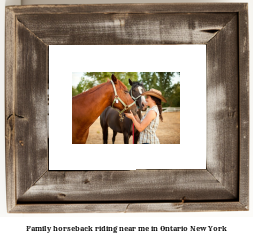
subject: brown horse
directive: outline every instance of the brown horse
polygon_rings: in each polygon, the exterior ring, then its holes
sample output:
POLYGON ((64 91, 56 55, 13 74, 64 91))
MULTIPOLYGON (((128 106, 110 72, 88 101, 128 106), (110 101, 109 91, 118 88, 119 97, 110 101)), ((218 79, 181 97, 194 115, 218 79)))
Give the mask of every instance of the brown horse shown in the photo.
POLYGON ((127 113, 131 109, 134 115, 137 113, 137 108, 135 104, 128 108, 124 107, 121 101, 116 98, 118 100, 115 100, 115 92, 112 83, 114 83, 118 98, 122 100, 126 105, 130 105, 134 102, 130 95, 126 86, 119 80, 112 74, 112 80, 94 87, 91 89, 76 96, 72 98, 72 144, 85 144, 88 136, 89 131, 89 127, 93 124, 95 120, 99 117, 106 107, 111 106, 114 101, 113 106, 121 111, 125 109, 127 113))

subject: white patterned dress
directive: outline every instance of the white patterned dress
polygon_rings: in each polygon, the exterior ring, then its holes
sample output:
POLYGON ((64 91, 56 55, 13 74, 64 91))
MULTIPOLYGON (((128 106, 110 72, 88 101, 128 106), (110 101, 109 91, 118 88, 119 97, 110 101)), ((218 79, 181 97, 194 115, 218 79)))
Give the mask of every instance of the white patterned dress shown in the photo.
POLYGON ((156 118, 152 120, 148 126, 141 132, 139 137, 138 144, 148 143, 151 144, 160 144, 159 140, 155 133, 158 127, 159 123, 159 113, 158 106, 156 105, 149 109, 148 109, 146 113, 141 120, 141 122, 142 122, 150 110, 154 110, 156 113, 156 118))

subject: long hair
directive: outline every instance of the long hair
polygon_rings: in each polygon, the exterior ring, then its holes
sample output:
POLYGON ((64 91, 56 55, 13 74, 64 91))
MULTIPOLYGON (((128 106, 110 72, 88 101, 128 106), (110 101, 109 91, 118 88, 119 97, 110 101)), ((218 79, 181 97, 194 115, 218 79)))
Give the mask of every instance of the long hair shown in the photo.
POLYGON ((161 99, 158 98, 150 95, 150 96, 155 102, 158 107, 159 113, 159 117, 162 122, 163 122, 162 111, 161 99))

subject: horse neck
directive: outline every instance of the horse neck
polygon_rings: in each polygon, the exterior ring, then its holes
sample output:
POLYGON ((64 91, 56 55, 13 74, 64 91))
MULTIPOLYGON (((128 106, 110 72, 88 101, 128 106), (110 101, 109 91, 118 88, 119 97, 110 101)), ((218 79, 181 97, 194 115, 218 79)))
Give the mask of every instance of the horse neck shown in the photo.
POLYGON ((71 106, 77 108, 82 112, 78 114, 83 122, 89 126, 90 125, 100 116, 104 109, 112 104, 112 95, 114 94, 113 87, 110 82, 107 82, 89 90, 89 91, 83 93, 79 95, 75 98, 73 98, 73 106, 71 106))

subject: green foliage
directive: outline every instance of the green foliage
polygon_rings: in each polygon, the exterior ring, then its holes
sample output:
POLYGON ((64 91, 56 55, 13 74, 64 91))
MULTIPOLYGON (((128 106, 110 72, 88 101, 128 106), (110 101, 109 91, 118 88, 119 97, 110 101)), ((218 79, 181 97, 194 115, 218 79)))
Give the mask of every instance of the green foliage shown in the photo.
POLYGON ((72 86, 72 97, 78 95, 79 94, 76 88, 72 86))
POLYGON ((86 72, 77 86, 76 90, 77 88, 78 93, 80 93, 89 89, 97 85, 105 82, 109 79, 110 80, 111 79, 111 75, 113 74, 126 85, 129 90, 131 87, 128 82, 129 77, 132 81, 137 81, 138 79, 138 73, 136 72, 86 72))
MULTIPOLYGON (((142 81, 144 86, 148 90, 154 88, 162 92, 163 96, 166 98, 167 102, 162 104, 165 107, 171 106, 172 107, 180 107, 180 83, 175 83, 177 84, 172 85, 172 78, 175 73, 171 72, 140 72, 139 74, 136 72, 85 72, 83 76, 75 89, 72 85, 72 96, 79 94, 97 85, 105 82, 111 79, 111 75, 113 74, 126 85, 129 90, 131 87, 128 81, 129 77, 133 81, 142 81)), ((181 73, 176 73, 179 74, 181 73)))
POLYGON ((179 82, 175 84, 172 87, 172 91, 171 95, 169 99, 169 105, 171 105, 173 107, 180 107, 180 84, 179 82))
MULTIPOLYGON (((171 80, 175 73, 171 72, 141 72, 140 75, 145 88, 148 90, 149 90, 152 88, 156 89, 162 92, 162 95, 166 98, 167 102, 168 103, 162 103, 162 106, 166 107, 171 106, 175 107, 174 100, 173 103, 170 99, 174 93, 172 84, 171 80)), ((179 105, 180 103, 180 86, 179 88, 179 105)))

